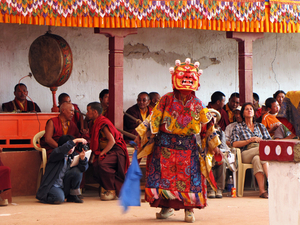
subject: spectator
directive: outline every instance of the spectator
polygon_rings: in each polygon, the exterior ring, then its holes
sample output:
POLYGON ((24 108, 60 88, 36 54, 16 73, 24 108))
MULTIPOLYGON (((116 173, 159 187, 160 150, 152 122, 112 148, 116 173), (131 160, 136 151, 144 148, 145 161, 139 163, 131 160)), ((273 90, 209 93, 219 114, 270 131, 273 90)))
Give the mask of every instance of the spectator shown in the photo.
POLYGON ((152 111, 152 110, 155 106, 159 100, 161 96, 160 97, 159 93, 155 92, 151 92, 150 94, 149 92, 150 102, 149 107, 151 111, 152 111))
POLYGON ((243 121, 242 118, 241 113, 240 115, 241 109, 243 107, 239 106, 233 111, 234 115, 234 122, 230 124, 226 127, 225 132, 226 144, 229 146, 231 146, 230 139, 231 141, 231 136, 233 128, 238 124, 236 123, 241 123, 243 121))
POLYGON ((108 114, 109 100, 109 91, 108 89, 104 89, 100 92, 99 97, 99 99, 103 110, 102 112, 102 116, 103 115, 108 118, 108 114))
POLYGON ((58 98, 59 106, 63 104, 64 102, 71 103, 74 107, 74 116, 72 117, 72 121, 76 124, 79 130, 85 129, 84 128, 84 126, 83 117, 79 108, 77 104, 72 103, 71 100, 70 96, 66 93, 61 93, 58 98))
POLYGON ((277 101, 280 107, 282 103, 284 98, 285 98, 286 93, 282 90, 280 90, 276 91, 273 95, 273 99, 274 97, 277 101))
POLYGON ((277 115, 279 111, 279 105, 275 98, 268 98, 265 103, 268 112, 264 115, 262 120, 262 124, 266 127, 270 134, 275 139, 281 139, 285 138, 290 139, 294 138, 295 136, 292 132, 277 119, 277 115))
POLYGON ((47 153, 47 157, 49 157, 54 148, 58 148, 58 144, 57 142, 61 136, 66 135, 70 135, 76 137, 80 137, 80 134, 78 129, 76 125, 72 120, 72 118, 74 114, 74 106, 70 103, 65 102, 61 105, 60 106, 60 114, 56 117, 49 119, 46 124, 44 136, 41 139, 41 146, 46 149, 47 153))
POLYGON ((221 115, 221 118, 218 124, 221 128, 224 131, 226 127, 229 123, 229 121, 228 116, 226 112, 223 108, 225 104, 225 97, 224 93, 220 92, 221 91, 217 91, 213 93, 211 97, 211 101, 208 105, 207 108, 212 108, 219 111, 221 115))
POLYGON ((262 108, 259 103, 259 95, 257 93, 253 93, 253 105, 255 112, 255 120, 261 117, 262 112, 262 108))
POLYGON ((114 126, 106 117, 102 115, 102 108, 100 103, 96 102, 88 103, 87 110, 87 117, 92 121, 94 121, 91 129, 90 130, 90 147, 93 152, 94 156, 92 160, 95 176, 96 176, 101 188, 100 197, 101 200, 114 200, 117 195, 119 198, 120 191, 125 179, 125 175, 127 171, 129 164, 129 158, 127 150, 126 145, 120 133, 114 126))
POLYGON ((235 92, 236 93, 232 93, 230 97, 228 102, 223 108, 226 112, 228 114, 229 122, 232 123, 234 122, 233 118, 234 116, 234 112, 233 112, 239 105, 240 100, 239 97, 239 93, 235 92))
POLYGON ((44 203, 59 204, 65 201, 66 197, 68 202, 83 203, 83 201, 77 196, 80 195, 80 191, 79 187, 81 182, 82 177, 82 173, 86 171, 88 167, 88 161, 85 156, 85 152, 83 149, 79 155, 79 161, 78 165, 71 167, 72 158, 79 153, 74 152, 75 147, 77 143, 81 143, 86 144, 87 142, 85 139, 81 138, 74 139, 74 137, 70 135, 64 135, 59 138, 58 143, 58 147, 55 148, 51 154, 47 162, 45 173, 42 179, 41 184, 37 192, 36 197, 39 200, 44 203))
POLYGON ((275 98, 268 98, 265 102, 266 107, 268 112, 263 116, 262 123, 267 129, 270 135, 272 136, 274 135, 274 131, 278 128, 281 123, 280 122, 276 117, 276 116, 279 111, 279 105, 275 98))
POLYGON ((2 108, 4 112, 41 112, 41 111, 38 105, 35 103, 31 101, 29 101, 25 98, 28 96, 28 93, 26 85, 22 83, 18 83, 20 84, 15 85, 14 90, 15 99, 9 102, 5 103, 2 104, 2 108))
MULTIPOLYGON (((135 129, 141 122, 145 120, 148 115, 149 115, 151 111, 149 107, 149 102, 150 102, 148 93, 146 92, 140 92, 137 99, 137 104, 134 105, 127 110, 126 113, 137 119, 135 120, 126 115, 124 115, 124 131, 126 131, 135 135, 137 135, 137 133, 135 130, 135 129)), ((125 136, 124 139, 126 140, 131 139, 125 136)))
POLYGON ((254 109, 252 103, 246 103, 242 106, 241 113, 243 122, 237 124, 233 129, 231 137, 231 144, 233 147, 240 148, 242 153, 241 154, 243 163, 253 163, 253 172, 256 178, 259 188, 261 198, 268 198, 268 194, 265 190, 264 183, 264 173, 268 179, 268 163, 260 160, 259 153, 259 142, 262 140, 267 140, 271 139, 270 135, 264 125, 259 123, 255 122, 254 109))
POLYGON ((268 113, 268 110, 265 104, 262 104, 261 107, 261 116, 258 118, 256 118, 256 122, 261 123, 262 121, 263 116, 267 113, 268 113))

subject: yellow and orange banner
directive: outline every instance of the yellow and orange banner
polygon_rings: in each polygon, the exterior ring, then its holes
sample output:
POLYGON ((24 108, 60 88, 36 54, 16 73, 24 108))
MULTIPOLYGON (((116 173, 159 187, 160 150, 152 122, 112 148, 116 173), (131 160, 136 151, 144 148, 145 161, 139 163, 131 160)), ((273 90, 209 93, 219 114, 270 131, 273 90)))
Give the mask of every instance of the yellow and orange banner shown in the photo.
MULTIPOLYGON (((287 15, 282 10, 282 4, 286 5, 283 0, 270 1, 270 5, 263 0, 228 0, 224 1, 216 0, 201 0, 181 1, 177 0, 173 1, 133 0, 0 0, 0 23, 12 23, 57 26, 84 27, 117 28, 154 28, 152 27, 163 28, 167 27, 176 28, 185 28, 226 31, 251 32, 296 32, 300 31, 298 27, 298 18, 291 13, 287 15)), ((292 1, 288 1, 288 7, 293 9, 292 12, 297 12, 299 6, 292 1)))

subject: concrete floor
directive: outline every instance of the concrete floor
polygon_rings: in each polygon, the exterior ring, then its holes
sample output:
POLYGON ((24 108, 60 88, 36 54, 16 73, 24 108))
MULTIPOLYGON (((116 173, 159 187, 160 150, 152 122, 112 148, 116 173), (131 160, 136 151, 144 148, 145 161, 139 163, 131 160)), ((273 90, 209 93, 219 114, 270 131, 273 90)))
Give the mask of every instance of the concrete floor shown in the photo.
MULTIPOLYGON (((160 224, 164 225, 173 224, 183 224, 184 214, 184 210, 176 211, 175 215, 166 220, 159 220, 155 219, 155 214, 159 209, 150 207, 148 203, 142 202, 140 207, 131 207, 127 213, 123 214, 120 206, 117 200, 105 202, 100 200, 96 191, 92 190, 88 190, 83 194, 84 198, 84 204, 72 203, 64 203, 60 205, 52 205, 39 203, 34 196, 29 196, 13 197, 13 203, 4 207, 0 207, 0 225, 23 224, 61 224, 65 225, 72 224, 113 224, 118 225, 135 224, 139 225, 154 224, 160 224)), ((238 198, 224 197, 221 199, 209 199, 207 208, 200 210, 195 209, 195 216, 196 220, 195 224, 216 225, 220 225, 224 224, 229 225, 243 224, 252 225, 265 225, 269 223, 268 204, 268 200, 259 198, 258 192, 252 191, 246 191, 243 198, 238 198)))

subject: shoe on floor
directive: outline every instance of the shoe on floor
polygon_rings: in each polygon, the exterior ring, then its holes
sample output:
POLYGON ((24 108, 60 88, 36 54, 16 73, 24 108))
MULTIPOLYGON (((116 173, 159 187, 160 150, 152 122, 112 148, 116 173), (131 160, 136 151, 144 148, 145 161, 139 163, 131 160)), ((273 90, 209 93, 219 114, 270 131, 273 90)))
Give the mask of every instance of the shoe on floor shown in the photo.
POLYGON ((167 219, 169 217, 174 214, 174 209, 170 208, 162 208, 160 212, 158 213, 156 213, 156 218, 159 219, 167 219))
POLYGON ((268 200, 268 194, 269 193, 265 192, 263 193, 258 197, 263 198, 267 198, 268 200))
POLYGON ((67 198, 67 202, 68 202, 83 203, 83 199, 82 201, 77 195, 69 195, 67 198))
POLYGON ((116 195, 115 190, 106 190, 102 188, 100 196, 100 199, 103 201, 107 201, 114 200, 116 199, 116 195))
POLYGON ((4 199, 3 201, 0 197, 0 206, 7 206, 8 204, 8 199, 4 199))
POLYGON ((191 223, 195 222, 194 212, 191 212, 187 210, 185 212, 185 222, 191 223))
POLYGON ((213 190, 211 190, 208 195, 208 198, 215 198, 216 196, 216 192, 213 190))
POLYGON ((222 198, 223 197, 222 193, 223 195, 223 191, 218 189, 215 196, 217 198, 222 198))

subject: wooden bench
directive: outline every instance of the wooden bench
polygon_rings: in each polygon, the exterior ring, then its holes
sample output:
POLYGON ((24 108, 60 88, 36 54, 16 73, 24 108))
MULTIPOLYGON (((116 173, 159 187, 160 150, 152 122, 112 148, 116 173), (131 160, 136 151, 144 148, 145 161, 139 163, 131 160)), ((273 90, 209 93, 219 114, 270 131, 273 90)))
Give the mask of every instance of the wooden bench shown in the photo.
POLYGON ((36 133, 40 131, 45 129, 46 122, 51 118, 55 117, 60 113, 0 113, 0 147, 2 147, 6 150, 14 150, 15 148, 20 149, 24 148, 27 149, 34 149, 32 139, 36 133))

